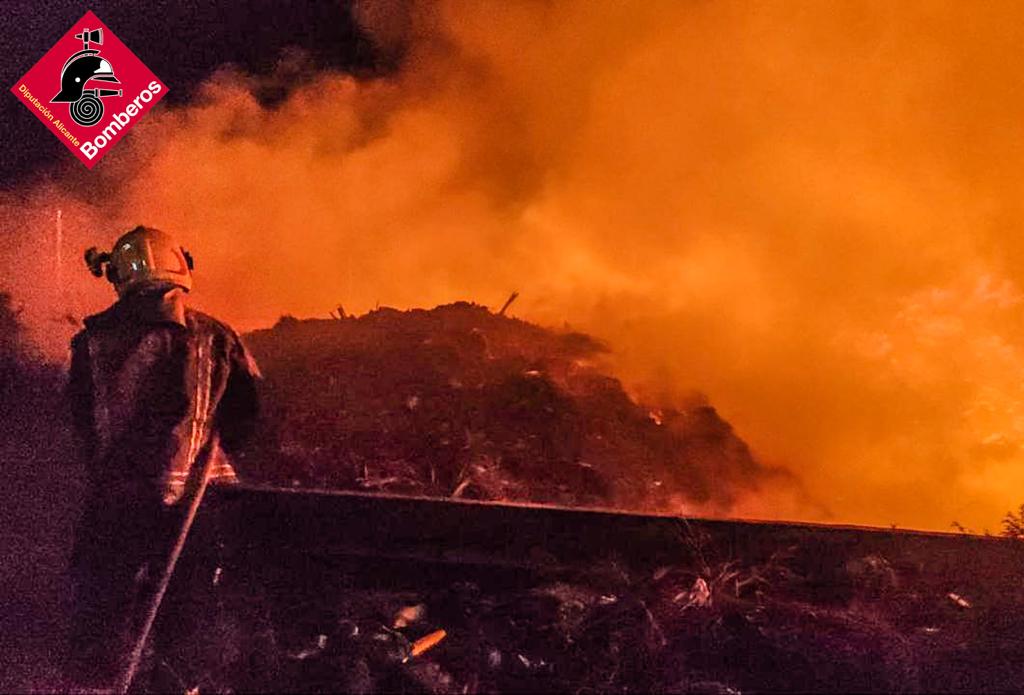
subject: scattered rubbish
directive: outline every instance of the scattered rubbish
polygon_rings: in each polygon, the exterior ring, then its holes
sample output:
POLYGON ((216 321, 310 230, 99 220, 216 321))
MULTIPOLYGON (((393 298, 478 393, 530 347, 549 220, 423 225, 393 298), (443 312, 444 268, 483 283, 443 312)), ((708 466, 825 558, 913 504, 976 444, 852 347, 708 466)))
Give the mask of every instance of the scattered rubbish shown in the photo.
POLYGON ((328 636, 324 634, 319 634, 314 644, 297 652, 289 654, 289 658, 299 661, 303 661, 318 655, 324 651, 328 643, 328 636))
POLYGON ((412 643, 401 633, 390 629, 383 625, 379 625, 370 635, 370 641, 372 645, 370 651, 376 661, 387 663, 404 663, 410 658, 412 651, 412 643))
POLYGON ((346 619, 339 621, 337 630, 339 635, 349 639, 357 639, 360 635, 360 629, 358 624, 351 620, 346 619))
POLYGON ((542 658, 536 657, 531 658, 518 652, 517 657, 520 664, 526 669, 530 671, 535 671, 550 670, 551 664, 542 658))
POLYGON ((692 587, 688 590, 679 593, 673 597, 673 602, 679 604, 682 609, 693 608, 703 608, 709 606, 711 602, 711 593, 709 585, 703 577, 698 577, 694 582, 692 587))
POLYGON ((846 569, 850 576, 860 589, 872 595, 877 596, 884 592, 891 592, 898 588, 899 584, 896 572, 888 561, 882 556, 874 554, 846 561, 846 569))
POLYGON ((955 605, 963 609, 968 609, 972 608, 972 604, 969 600, 958 594, 953 592, 951 592, 946 595, 955 605))
POLYGON ((411 658, 420 656, 434 647, 446 638, 447 634, 445 630, 441 629, 433 632, 415 641, 412 645, 410 656, 403 660, 406 661, 411 658))
MULTIPOLYGON (((424 660, 416 660, 408 663, 405 667, 405 672, 415 683, 414 691, 421 691, 437 695, 458 692, 454 687, 452 676, 448 673, 437 663, 424 660)), ((467 692, 464 688, 461 692, 467 692)))
POLYGON ((680 690, 688 695, 742 695, 741 691, 725 684, 713 681, 698 681, 684 684, 680 690))
MULTIPOLYGON (((933 652, 946 659, 959 633, 924 611, 964 596, 924 591, 885 595, 878 602, 824 603, 804 592, 807 573, 821 554, 800 561, 779 553, 752 562, 715 557, 715 546, 708 540, 702 558, 663 566, 625 567, 612 559, 588 565, 585 571, 544 572, 507 583, 465 579, 460 567, 429 588, 412 589, 404 581, 389 589, 377 582, 354 586, 345 575, 305 594, 272 619, 275 633, 259 653, 239 642, 222 651, 235 654, 245 672, 260 662, 273 663, 278 644, 296 644, 303 649, 286 648, 276 656, 280 669, 256 682, 262 690, 289 692, 419 692, 442 693, 538 692, 664 692, 738 695, 740 689, 834 693, 832 682, 868 684, 880 692, 914 692, 920 681, 919 660, 933 652), (755 575, 765 578, 756 591, 733 592, 733 583, 755 575)), ((995 644, 1003 660, 1019 642, 1005 641, 995 644)), ((220 680, 202 679, 203 688, 221 693, 220 680)), ((247 640, 258 631, 238 630, 230 639, 247 640)), ((225 582, 227 592, 245 586, 246 582, 225 582)), ((243 685, 232 686, 234 692, 248 692, 243 685)))
POLYGON ((402 607, 395 615, 392 627, 396 629, 400 629, 421 621, 426 613, 426 607, 423 603, 414 605, 402 607))

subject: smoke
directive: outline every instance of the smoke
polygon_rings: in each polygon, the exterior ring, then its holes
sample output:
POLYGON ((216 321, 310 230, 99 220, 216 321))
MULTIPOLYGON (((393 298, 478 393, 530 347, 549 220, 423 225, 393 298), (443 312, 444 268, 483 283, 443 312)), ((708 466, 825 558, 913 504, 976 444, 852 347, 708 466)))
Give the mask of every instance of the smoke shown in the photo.
POLYGON ((76 172, 4 201, 6 231, 23 242, 4 261, 8 278, 48 298, 45 336, 55 336, 54 305, 80 313, 101 307, 107 290, 80 271, 67 270, 69 287, 61 292, 45 272, 56 207, 61 207, 68 248, 110 243, 116 233, 142 221, 180 234, 198 258, 196 302, 244 328, 268 323, 281 313, 322 316, 339 304, 358 313, 376 305, 421 306, 467 298, 498 306, 512 289, 523 293, 514 308, 523 318, 590 331, 611 342, 618 371, 647 398, 671 402, 704 391, 764 460, 790 468, 831 515, 780 489, 742 503, 736 513, 947 529, 952 520, 982 530, 1024 497, 1024 397, 1020 276, 1023 269, 1020 118, 1024 93, 1014 72, 1024 32, 1019 3, 864 2, 565 2, 362 3, 357 10, 384 54, 403 57, 399 73, 377 79, 322 73, 272 109, 260 106, 252 79, 226 70, 214 76, 191 107, 150 115, 88 177, 76 172))

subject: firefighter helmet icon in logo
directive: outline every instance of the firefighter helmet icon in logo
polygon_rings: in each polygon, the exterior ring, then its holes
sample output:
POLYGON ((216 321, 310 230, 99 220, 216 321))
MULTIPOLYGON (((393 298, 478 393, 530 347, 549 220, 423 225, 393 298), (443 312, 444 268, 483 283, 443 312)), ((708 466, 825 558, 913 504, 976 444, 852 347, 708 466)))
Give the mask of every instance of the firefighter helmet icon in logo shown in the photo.
POLYGON ((102 119, 104 108, 101 99, 109 97, 122 95, 122 90, 98 88, 97 82, 121 84, 114 74, 112 64, 105 58, 101 57, 98 49, 89 47, 91 43, 103 45, 103 29, 90 30, 86 28, 79 34, 75 34, 75 38, 82 40, 83 48, 68 58, 61 71, 59 92, 50 103, 70 103, 70 113, 73 120, 81 126, 94 126, 102 119))

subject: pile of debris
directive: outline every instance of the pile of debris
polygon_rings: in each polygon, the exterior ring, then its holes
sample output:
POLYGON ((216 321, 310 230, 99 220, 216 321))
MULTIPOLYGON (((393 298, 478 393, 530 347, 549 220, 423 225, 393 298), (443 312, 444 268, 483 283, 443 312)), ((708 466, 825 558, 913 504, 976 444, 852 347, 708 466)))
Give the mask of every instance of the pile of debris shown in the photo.
POLYGON ((281 319, 274 327, 245 336, 265 375, 264 421, 259 438, 241 464, 249 479, 275 484, 463 498, 670 510, 697 509, 704 513, 727 513, 736 491, 755 486, 768 474, 714 408, 699 400, 679 410, 655 410, 633 400, 618 381, 600 368, 605 346, 585 334, 548 330, 466 302, 425 310, 399 311, 383 307, 360 317, 314 320, 281 319))
MULTIPOLYGON (((164 653, 162 663, 182 671, 182 689, 198 685, 201 691, 494 693, 498 692, 664 692, 725 695, 746 692, 1003 692, 1019 690, 1024 668, 1018 656, 1024 644, 1024 598, 1012 577, 991 575, 1003 562, 980 563, 986 581, 971 586, 967 570, 954 576, 921 560, 944 558, 915 538, 886 540, 893 557, 860 553, 855 546, 802 536, 803 544, 774 547, 766 558, 735 558, 728 547, 695 534, 691 551, 673 564, 643 568, 610 562, 529 573, 488 574, 466 565, 423 571, 364 557, 345 562, 296 556, 286 567, 258 566, 254 575, 226 570, 219 598, 211 598, 198 654, 164 653), (952 585, 962 592, 956 601, 944 590, 952 585)), ((991 544, 987 553, 1013 561, 1021 555, 991 544)), ((976 542, 963 545, 967 555, 986 550, 976 542)))

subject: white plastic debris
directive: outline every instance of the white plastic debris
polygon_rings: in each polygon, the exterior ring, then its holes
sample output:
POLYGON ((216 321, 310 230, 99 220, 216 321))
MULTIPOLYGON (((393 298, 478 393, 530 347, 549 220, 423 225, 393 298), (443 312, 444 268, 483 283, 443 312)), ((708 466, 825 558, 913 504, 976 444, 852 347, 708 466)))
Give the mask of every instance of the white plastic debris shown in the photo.
POLYGON ((328 636, 325 634, 318 634, 315 646, 306 648, 296 653, 289 654, 289 657, 295 660, 306 660, 321 653, 326 648, 328 641, 328 636))
POLYGON ((959 607, 964 609, 968 609, 972 607, 972 604, 969 600, 958 594, 953 592, 949 592, 947 596, 953 603, 959 607))
POLYGON ((673 599, 674 603, 682 604, 681 608, 685 609, 693 607, 701 608, 706 607, 711 604, 711 592, 709 586, 703 577, 698 577, 694 582, 693 586, 689 590, 678 593, 673 599))
POLYGON ((393 622, 393 628, 398 629, 406 627, 419 621, 424 617, 427 607, 423 604, 417 604, 403 607, 396 612, 393 622))

